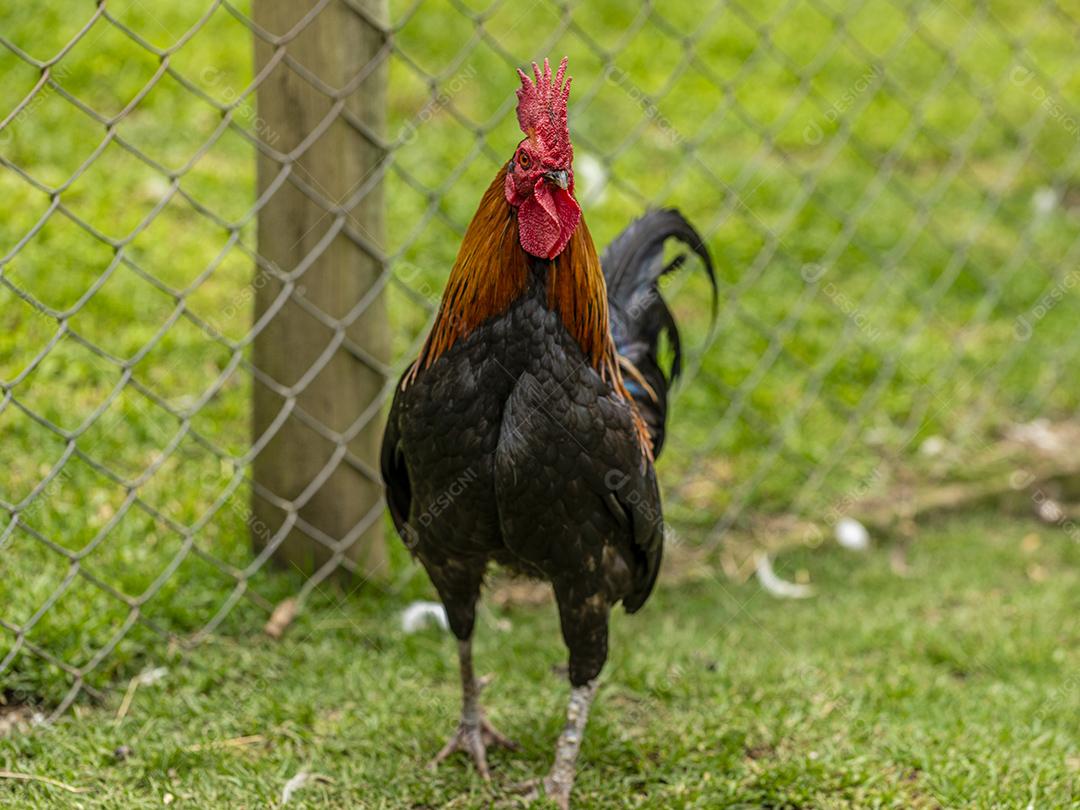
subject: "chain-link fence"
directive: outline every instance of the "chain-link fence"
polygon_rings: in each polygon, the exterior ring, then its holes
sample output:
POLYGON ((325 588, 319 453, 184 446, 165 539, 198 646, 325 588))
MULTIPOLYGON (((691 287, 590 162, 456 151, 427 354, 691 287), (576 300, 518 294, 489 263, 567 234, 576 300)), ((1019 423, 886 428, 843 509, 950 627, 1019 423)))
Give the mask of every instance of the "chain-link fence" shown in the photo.
POLYGON ((770 0, 764 3, 474 2, 304 2, 277 19, 245 4, 54 0, 0 11, 0 181, 5 211, 0 228, 0 565, 0 686, 66 707, 83 692, 98 696, 146 650, 168 639, 191 641, 228 623, 255 627, 287 596, 305 597, 339 568, 363 577, 388 567, 376 549, 383 505, 374 494, 330 530, 320 521, 328 492, 377 491, 370 449, 382 406, 429 323, 461 237, 482 191, 516 144, 514 67, 569 53, 574 85, 570 114, 579 196, 600 247, 648 205, 677 205, 705 236, 719 267, 722 305, 711 331, 705 281, 688 268, 665 283, 694 359, 679 390, 661 470, 676 542, 689 550, 722 547, 727 573, 743 577, 752 563, 738 548, 820 540, 837 519, 866 504, 881 525, 909 532, 926 493, 948 480, 981 497, 1004 470, 1016 489, 1059 468, 1039 466, 1080 399, 1075 375, 1080 203, 1080 79, 1073 66, 1080 7, 1064 2, 770 0), (274 491, 254 470, 267 453, 288 466, 275 438, 325 449, 292 492, 274 491), (306 30, 353 29, 361 46, 332 83, 312 67, 322 42, 303 44, 306 30), (312 576, 268 564, 296 533, 317 549, 312 576), (340 302, 311 281, 328 257, 363 281, 340 302), (335 411, 333 380, 354 373, 369 396, 335 411), (309 209, 300 232, 270 210, 291 195, 309 209), (365 161, 311 168, 310 155, 355 149, 365 161), (286 311, 302 331, 283 330, 261 356, 259 344, 286 311), (290 91, 324 98, 317 114, 301 115, 290 91), (289 356, 305 373, 282 380, 267 365, 289 356), (279 228, 293 259, 263 255, 279 228), (252 403, 269 403, 251 435, 252 403), (275 516, 250 508, 253 492, 275 516), (329 418, 307 405, 329 399, 329 418))

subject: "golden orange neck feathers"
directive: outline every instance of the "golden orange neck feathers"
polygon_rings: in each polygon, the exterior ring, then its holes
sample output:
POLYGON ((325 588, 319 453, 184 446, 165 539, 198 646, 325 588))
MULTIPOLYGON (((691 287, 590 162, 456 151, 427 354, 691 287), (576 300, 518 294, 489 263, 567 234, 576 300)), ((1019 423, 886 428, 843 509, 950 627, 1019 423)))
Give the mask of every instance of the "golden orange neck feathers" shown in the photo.
MULTIPOLYGON (((516 213, 506 200, 504 190, 506 171, 504 166, 487 189, 466 232, 446 286, 435 322, 416 361, 402 382, 402 389, 409 385, 420 371, 429 368, 438 358, 485 321, 506 311, 528 289, 531 259, 520 245, 516 213)), ((547 274, 548 307, 560 317, 571 336, 577 341, 590 364, 631 405, 642 439, 643 452, 651 458, 651 449, 647 429, 623 384, 618 358, 610 332, 606 285, 593 240, 582 217, 565 250, 551 262, 547 274)))
POLYGON ((547 274, 548 307, 559 315, 568 330, 578 343, 591 365, 607 379, 612 370, 618 374, 617 356, 610 333, 608 303, 605 280, 594 244, 583 216, 564 251, 552 262, 547 274))
MULTIPOLYGON (((516 212, 506 201, 503 191, 505 179, 505 167, 498 174, 483 196, 476 213, 466 232, 445 289, 437 317, 417 362, 416 369, 426 369, 459 340, 464 338, 483 322, 506 311, 528 288, 531 259, 520 245, 516 212)), ((597 253, 586 225, 582 219, 564 252, 550 263, 547 279, 549 307, 558 314, 593 366, 606 377, 618 367, 609 329, 606 289, 597 253)))
POLYGON ((505 167, 485 192, 464 237, 445 289, 436 319, 418 358, 404 382, 409 383, 420 370, 428 368, 460 339, 465 338, 484 321, 505 311, 527 288, 529 272, 528 257, 520 246, 516 216, 504 197, 505 167))

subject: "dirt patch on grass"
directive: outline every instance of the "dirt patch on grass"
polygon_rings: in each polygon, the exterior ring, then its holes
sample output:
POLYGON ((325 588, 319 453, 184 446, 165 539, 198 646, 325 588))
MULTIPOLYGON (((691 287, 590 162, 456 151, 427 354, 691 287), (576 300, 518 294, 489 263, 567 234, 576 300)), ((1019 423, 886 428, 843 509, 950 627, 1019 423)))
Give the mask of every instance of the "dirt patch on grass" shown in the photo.
POLYGON ((0 696, 0 738, 12 735, 17 732, 23 731, 33 725, 43 722, 44 715, 40 708, 40 702, 34 699, 4 691, 0 696))

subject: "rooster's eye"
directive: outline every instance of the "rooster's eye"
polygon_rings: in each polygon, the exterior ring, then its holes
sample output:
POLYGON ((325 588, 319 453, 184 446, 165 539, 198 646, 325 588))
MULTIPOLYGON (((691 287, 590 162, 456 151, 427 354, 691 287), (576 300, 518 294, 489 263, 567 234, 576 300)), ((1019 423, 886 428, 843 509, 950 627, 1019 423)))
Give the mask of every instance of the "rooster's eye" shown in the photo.
POLYGON ((518 162, 520 166, 524 169, 528 169, 531 163, 531 159, 527 152, 521 151, 518 157, 518 162))

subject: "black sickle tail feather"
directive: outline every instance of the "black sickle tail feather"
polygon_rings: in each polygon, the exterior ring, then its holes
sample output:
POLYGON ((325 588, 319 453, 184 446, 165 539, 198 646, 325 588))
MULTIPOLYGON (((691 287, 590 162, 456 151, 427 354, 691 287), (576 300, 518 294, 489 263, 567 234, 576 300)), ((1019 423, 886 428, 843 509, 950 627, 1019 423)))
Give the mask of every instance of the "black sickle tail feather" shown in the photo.
POLYGON ((682 266, 688 254, 680 254, 667 265, 663 264, 663 249, 667 238, 678 239, 700 257, 713 289, 714 315, 717 296, 717 285, 711 257, 700 236, 690 223, 675 208, 650 211, 630 224, 603 252, 601 263, 607 286, 612 333, 623 369, 624 382, 647 424, 652 441, 654 455, 658 456, 664 442, 669 388, 681 372, 682 353, 678 327, 657 286, 660 278, 682 266), (674 353, 669 373, 662 369, 658 354, 660 336, 665 333, 674 353))

